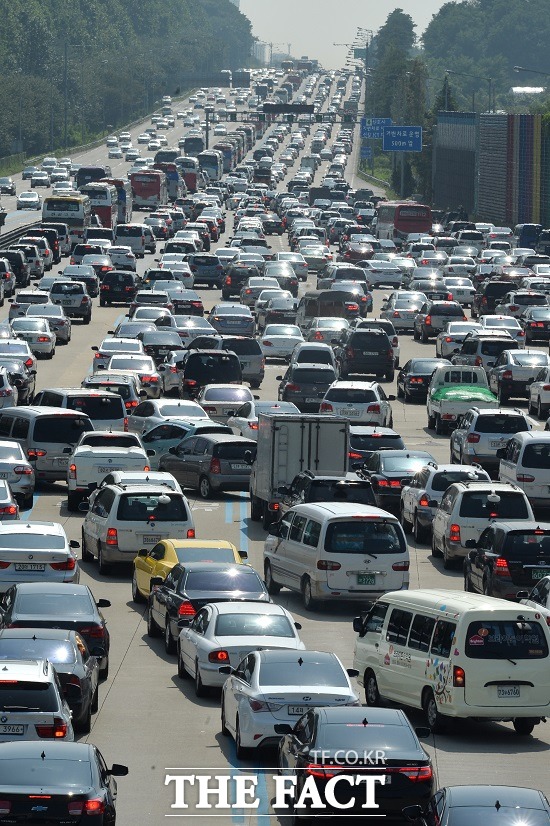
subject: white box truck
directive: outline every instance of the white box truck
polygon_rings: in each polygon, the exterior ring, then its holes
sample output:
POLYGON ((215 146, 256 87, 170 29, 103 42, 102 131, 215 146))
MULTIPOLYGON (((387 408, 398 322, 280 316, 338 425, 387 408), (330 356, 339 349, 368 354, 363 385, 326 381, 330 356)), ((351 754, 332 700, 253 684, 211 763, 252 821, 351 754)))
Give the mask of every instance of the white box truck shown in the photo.
POLYGON ((343 417, 313 414, 295 414, 281 415, 259 414, 257 452, 250 478, 251 518, 256 521, 262 520, 265 528, 277 519, 282 496, 280 488, 289 485, 298 473, 308 470, 316 474, 345 476, 348 469, 349 431, 350 421, 343 417))

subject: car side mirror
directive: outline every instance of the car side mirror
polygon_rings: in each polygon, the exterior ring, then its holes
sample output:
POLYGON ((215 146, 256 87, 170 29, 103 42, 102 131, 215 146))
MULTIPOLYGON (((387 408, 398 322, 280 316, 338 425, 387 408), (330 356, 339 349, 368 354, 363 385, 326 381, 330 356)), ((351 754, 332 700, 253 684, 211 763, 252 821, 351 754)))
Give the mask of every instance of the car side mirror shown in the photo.
POLYGON ((429 500, 428 505, 428 507, 432 508, 436 508, 439 506, 439 502, 436 500, 429 500))
POLYGON ((288 724, 276 724, 274 727, 274 731, 278 734, 285 735, 292 734, 293 728, 288 724))
POLYGON ((77 549, 80 548, 80 543, 76 540, 70 540, 69 543, 69 547, 73 549, 77 549))
POLYGON ((95 352, 98 352, 99 350, 100 349, 96 346, 92 346, 90 349, 95 352))
POLYGON ((164 584, 164 580, 162 577, 158 576, 156 577, 152 577, 150 581, 150 587, 151 591, 155 589, 156 588, 160 587, 164 584))
POLYGON ((280 376, 276 376, 276 380, 279 381, 283 381, 283 376, 279 375, 280 376))
POLYGON ((352 677, 356 677, 359 675, 359 671, 357 669, 349 668, 347 669, 346 669, 348 676, 354 678, 352 677))
POLYGON ((501 459, 505 459, 506 457, 507 450, 506 446, 501 448, 497 449, 496 454, 497 458, 501 459))
POLYGON ((412 805, 403 808, 402 811, 403 816, 410 822, 413 822, 422 818, 423 812, 421 805, 412 805))
POLYGON ((218 669, 219 673, 223 674, 230 675, 233 673, 235 673, 235 669, 230 666, 225 665, 227 666, 220 666, 218 669))
POLYGON ((272 536, 281 536, 280 528, 280 524, 278 523, 274 523, 270 525, 268 530, 268 534, 272 536))
POLYGON ((431 735, 431 729, 427 727, 416 727, 415 732, 418 738, 423 739, 429 738, 431 735))
POLYGON ((149 449, 146 452, 148 457, 151 457, 156 455, 156 454, 155 450, 149 449))
POLYGON ((78 510, 81 512, 86 513, 89 511, 90 505, 89 507, 89 502, 85 501, 81 502, 80 502, 78 506, 78 510))
POLYGON ((96 604, 97 608, 106 608, 111 607, 111 601, 107 599, 103 598, 102 598, 98 600, 97 599, 96 604))
POLYGON ((515 599, 520 599, 518 600, 524 599, 528 599, 530 593, 526 590, 522 590, 517 592, 516 591, 515 599))
POLYGON ((149 554, 149 549, 145 548, 141 548, 138 552, 138 556, 143 558, 148 556, 149 554))
POLYGON ((467 548, 473 549, 477 548, 477 541, 474 539, 469 539, 464 543, 467 548))
POLYGON ((353 619, 353 628, 354 632, 359 633, 363 632, 363 622, 362 618, 359 616, 353 619))
POLYGON ((396 396, 395 394, 391 394, 387 396, 387 398, 389 401, 393 401, 396 400, 396 396))
POLYGON ((72 448, 68 447, 65 447, 63 450, 63 454, 71 454, 72 452, 72 448))
POLYGON ((239 551, 239 555, 243 560, 248 559, 248 555, 247 551, 239 551))
POLYGON ((120 764, 113 764, 111 768, 108 770, 108 774, 112 776, 128 776, 129 770, 127 766, 120 764))
POLYGON ((290 487, 283 485, 282 485, 278 487, 277 492, 282 495, 285 496, 285 495, 289 495, 290 491, 290 487))
POLYGON ((468 557, 469 561, 474 562, 475 562, 477 556, 477 552, 476 550, 472 550, 468 552, 468 557))
POLYGON ((178 452, 177 447, 173 446, 171 447, 170 447, 168 452, 171 454, 176 455, 178 455, 178 452))

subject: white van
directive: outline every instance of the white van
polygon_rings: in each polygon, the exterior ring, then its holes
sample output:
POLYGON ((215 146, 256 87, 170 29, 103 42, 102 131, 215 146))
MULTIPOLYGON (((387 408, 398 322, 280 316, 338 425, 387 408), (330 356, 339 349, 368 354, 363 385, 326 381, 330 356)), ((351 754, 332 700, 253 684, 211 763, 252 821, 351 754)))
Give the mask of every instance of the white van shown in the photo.
POLYGON ((118 224, 116 228, 115 241, 115 245, 122 245, 130 247, 136 258, 144 258, 146 248, 145 225, 134 223, 129 224, 118 224))
POLYGON ((522 488, 533 507, 548 507, 550 503, 550 432, 533 431, 521 432, 513 436, 502 449, 497 450, 497 455, 500 459, 499 474, 499 479, 504 482, 510 482, 522 488))
POLYGON ((127 411, 124 402, 119 394, 98 388, 68 388, 58 387, 45 389, 36 394, 33 401, 33 405, 39 407, 45 406, 63 408, 85 414, 91 421, 94 429, 127 431, 128 427, 127 411))
POLYGON ((479 718, 495 721, 511 721, 518 735, 528 735, 550 712, 550 629, 535 609, 486 596, 445 590, 426 590, 388 593, 375 603, 366 615, 354 619, 353 626, 358 635, 355 642, 354 667, 359 671, 358 682, 364 686, 367 705, 378 706, 382 698, 415 708, 423 709, 429 726, 434 733, 443 731, 448 718, 479 718))
POLYGON ((410 560, 404 533, 397 518, 384 510, 375 507, 347 502, 324 502, 293 506, 281 520, 270 527, 264 548, 264 579, 270 595, 278 593, 282 586, 301 593, 305 608, 313 611, 321 600, 371 601, 390 590, 408 589, 410 560))

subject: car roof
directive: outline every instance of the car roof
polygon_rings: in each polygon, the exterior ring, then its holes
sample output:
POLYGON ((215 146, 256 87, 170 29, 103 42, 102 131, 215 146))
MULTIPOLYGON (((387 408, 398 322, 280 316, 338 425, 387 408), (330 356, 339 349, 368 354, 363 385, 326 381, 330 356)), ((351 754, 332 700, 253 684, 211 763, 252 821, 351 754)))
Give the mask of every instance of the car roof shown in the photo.
POLYGON ((318 663, 320 664, 332 661, 338 661, 337 655, 333 652, 309 651, 302 650, 298 652, 293 649, 266 649, 253 652, 261 662, 296 663, 296 656, 300 657, 304 662, 318 663))
MULTIPOLYGON (((511 808, 517 811, 528 809, 534 809, 547 810, 547 804, 541 792, 537 789, 509 786, 485 785, 465 785, 463 786, 450 786, 446 788, 448 802, 450 807, 474 807, 485 806, 491 809, 495 809, 497 800, 501 807, 511 808)), ((523 811, 523 817, 527 823, 528 815, 523 811)))
POLYGON ((338 517, 375 517, 393 521, 397 521, 397 517, 392 516, 386 511, 373 506, 359 504, 351 502, 322 502, 318 503, 302 504, 294 506, 291 510, 299 510, 309 514, 319 516, 320 512, 329 519, 331 516, 338 517))
POLYGON ((91 761, 94 746, 90 744, 81 742, 49 742, 42 740, 36 741, 25 741, 0 743, 0 760, 41 758, 49 760, 91 761))
POLYGON ((506 520, 497 520, 491 523, 491 527, 494 527, 502 532, 517 531, 517 532, 538 530, 550 532, 550 522, 538 522, 535 520, 519 520, 511 522, 507 522, 506 520))

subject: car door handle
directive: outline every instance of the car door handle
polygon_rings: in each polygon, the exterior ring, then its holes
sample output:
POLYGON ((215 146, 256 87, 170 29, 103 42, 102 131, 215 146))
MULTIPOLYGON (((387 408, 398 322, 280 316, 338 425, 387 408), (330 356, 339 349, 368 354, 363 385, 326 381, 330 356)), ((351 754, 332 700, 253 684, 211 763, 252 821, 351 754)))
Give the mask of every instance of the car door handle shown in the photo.
POLYGON ((375 643, 374 646, 375 648, 379 648, 379 644, 377 643, 375 643))

